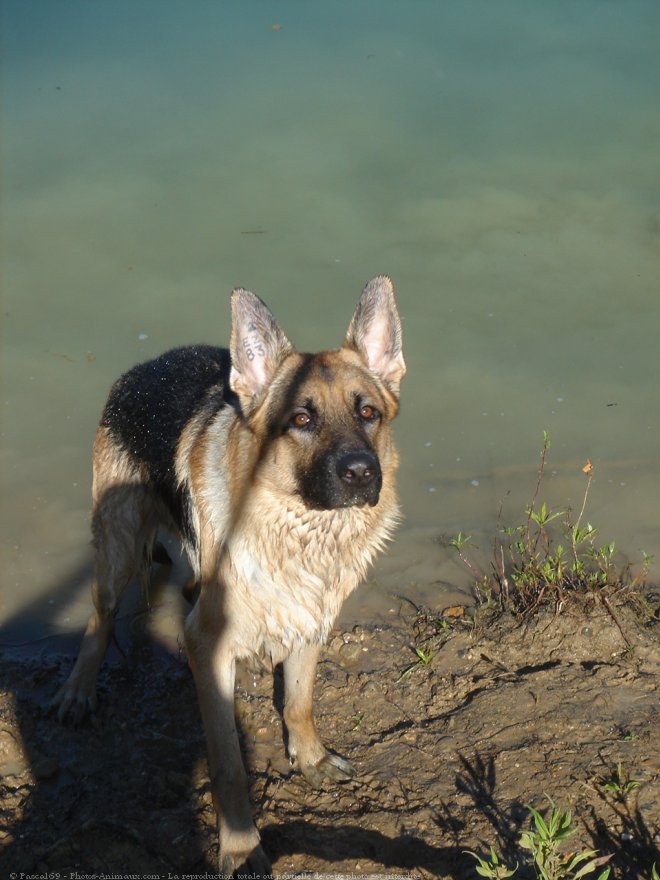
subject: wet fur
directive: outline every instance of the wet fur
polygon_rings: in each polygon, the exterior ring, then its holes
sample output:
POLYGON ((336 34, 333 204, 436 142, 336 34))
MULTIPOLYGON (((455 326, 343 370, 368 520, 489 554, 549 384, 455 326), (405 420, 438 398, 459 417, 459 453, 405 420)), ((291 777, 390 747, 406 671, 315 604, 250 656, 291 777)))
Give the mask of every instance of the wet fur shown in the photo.
POLYGON ((296 353, 264 304, 248 291, 234 291, 231 350, 202 346, 180 348, 130 370, 112 387, 94 444, 93 509, 95 576, 92 588, 95 605, 74 670, 56 698, 60 715, 78 718, 95 704, 95 684, 122 594, 136 573, 146 580, 157 529, 163 526, 179 534, 202 590, 186 624, 186 644, 197 687, 207 738, 212 789, 219 819, 220 870, 228 874, 245 861, 254 873, 268 873, 269 866, 252 819, 247 786, 233 715, 234 668, 237 659, 259 655, 284 664, 285 710, 289 754, 313 785, 325 778, 348 779, 355 770, 343 759, 327 751, 317 735, 311 709, 316 660, 345 598, 363 579, 371 561, 390 536, 399 516, 393 479, 398 461, 388 428, 398 409, 399 382, 404 372, 399 321, 390 280, 382 276, 366 285, 342 349, 311 355, 296 353), (305 428, 296 427, 301 412, 305 428))

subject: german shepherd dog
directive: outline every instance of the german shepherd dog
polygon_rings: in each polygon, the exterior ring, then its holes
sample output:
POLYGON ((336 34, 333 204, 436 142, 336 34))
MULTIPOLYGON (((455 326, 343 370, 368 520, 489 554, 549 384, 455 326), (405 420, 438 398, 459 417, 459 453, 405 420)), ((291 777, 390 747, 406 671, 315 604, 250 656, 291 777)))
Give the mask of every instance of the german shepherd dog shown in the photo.
POLYGON ((94 607, 75 666, 54 700, 60 717, 78 720, 95 705, 96 678, 113 630, 113 620, 126 587, 137 574, 146 578, 159 526, 175 531, 185 548, 200 590, 185 627, 185 643, 196 686, 207 740, 209 771, 219 830, 219 871, 229 875, 241 866, 263 876, 271 871, 252 817, 247 782, 234 716, 235 662, 258 654, 284 666, 284 714, 289 756, 312 785, 319 786, 325 778, 342 781, 356 773, 351 763, 326 749, 316 731, 312 707, 316 662, 343 602, 364 577, 370 563, 390 535, 399 517, 394 481, 398 458, 391 439, 390 422, 397 413, 400 382, 405 372, 400 325, 391 279, 380 275, 365 286, 341 349, 314 354, 297 353, 262 300, 245 289, 233 290, 230 350, 203 345, 180 348, 131 369, 113 385, 96 434, 93 457, 94 607))

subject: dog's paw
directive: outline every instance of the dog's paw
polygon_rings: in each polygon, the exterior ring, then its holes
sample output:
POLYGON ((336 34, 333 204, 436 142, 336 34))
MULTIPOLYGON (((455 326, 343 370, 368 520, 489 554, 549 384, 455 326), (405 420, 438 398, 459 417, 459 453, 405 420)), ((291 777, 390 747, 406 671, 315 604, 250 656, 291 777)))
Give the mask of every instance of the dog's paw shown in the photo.
POLYGON ((220 874, 225 877, 233 877, 239 880, 243 877, 258 878, 272 878, 273 874, 271 864, 261 845, 258 845, 248 853, 242 852, 226 852, 221 847, 218 865, 220 874))
POLYGON ((345 782, 353 778, 357 772, 355 766, 345 759, 338 755, 327 752, 323 758, 315 764, 301 765, 300 769, 307 782, 314 788, 321 788, 325 779, 330 779, 337 782, 345 782))
POLYGON ((57 717, 60 723, 69 722, 75 726, 79 725, 87 714, 93 714, 97 707, 97 700, 95 688, 91 690, 80 688, 66 682, 55 695, 48 706, 51 711, 57 711, 57 717))

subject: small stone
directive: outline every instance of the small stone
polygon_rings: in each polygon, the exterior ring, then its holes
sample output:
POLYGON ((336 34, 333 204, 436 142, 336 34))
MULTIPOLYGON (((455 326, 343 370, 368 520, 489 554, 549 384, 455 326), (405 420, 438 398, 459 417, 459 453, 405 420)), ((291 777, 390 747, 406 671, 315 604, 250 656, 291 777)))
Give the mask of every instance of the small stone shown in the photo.
POLYGON ((339 652, 341 658, 347 662, 354 662, 358 659, 362 652, 362 647, 359 643, 349 642, 350 643, 343 644, 339 652))
POLYGON ((361 693, 364 695, 377 695, 380 691, 379 686, 375 682, 370 680, 364 683, 361 688, 361 693))
POLYGON ((466 612, 464 606, 460 605, 450 606, 442 610, 441 615, 442 617, 450 619, 461 619, 465 617, 466 612))

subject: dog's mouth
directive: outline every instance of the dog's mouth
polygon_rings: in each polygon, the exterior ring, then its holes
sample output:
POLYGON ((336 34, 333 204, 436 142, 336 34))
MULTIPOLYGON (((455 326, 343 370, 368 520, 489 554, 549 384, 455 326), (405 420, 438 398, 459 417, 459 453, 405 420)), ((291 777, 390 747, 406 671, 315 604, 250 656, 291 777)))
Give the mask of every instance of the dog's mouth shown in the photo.
POLYGON ((308 509, 323 510, 338 510, 342 509, 374 507, 378 504, 380 496, 381 480, 379 479, 378 484, 358 492, 348 490, 344 484, 338 482, 333 484, 323 484, 319 486, 308 485, 301 488, 298 493, 303 502, 308 509))
POLYGON ((362 495, 353 496, 346 499, 338 506, 346 508, 354 507, 361 508, 368 506, 373 507, 377 505, 379 498, 379 493, 374 497, 365 497, 362 495))
POLYGON ((318 500, 307 497, 300 493, 299 494, 308 510, 314 510, 324 511, 339 510, 346 510, 354 508, 361 509, 369 507, 375 507, 378 503, 380 497, 366 498, 361 496, 357 497, 350 497, 327 499, 322 503, 318 500))

